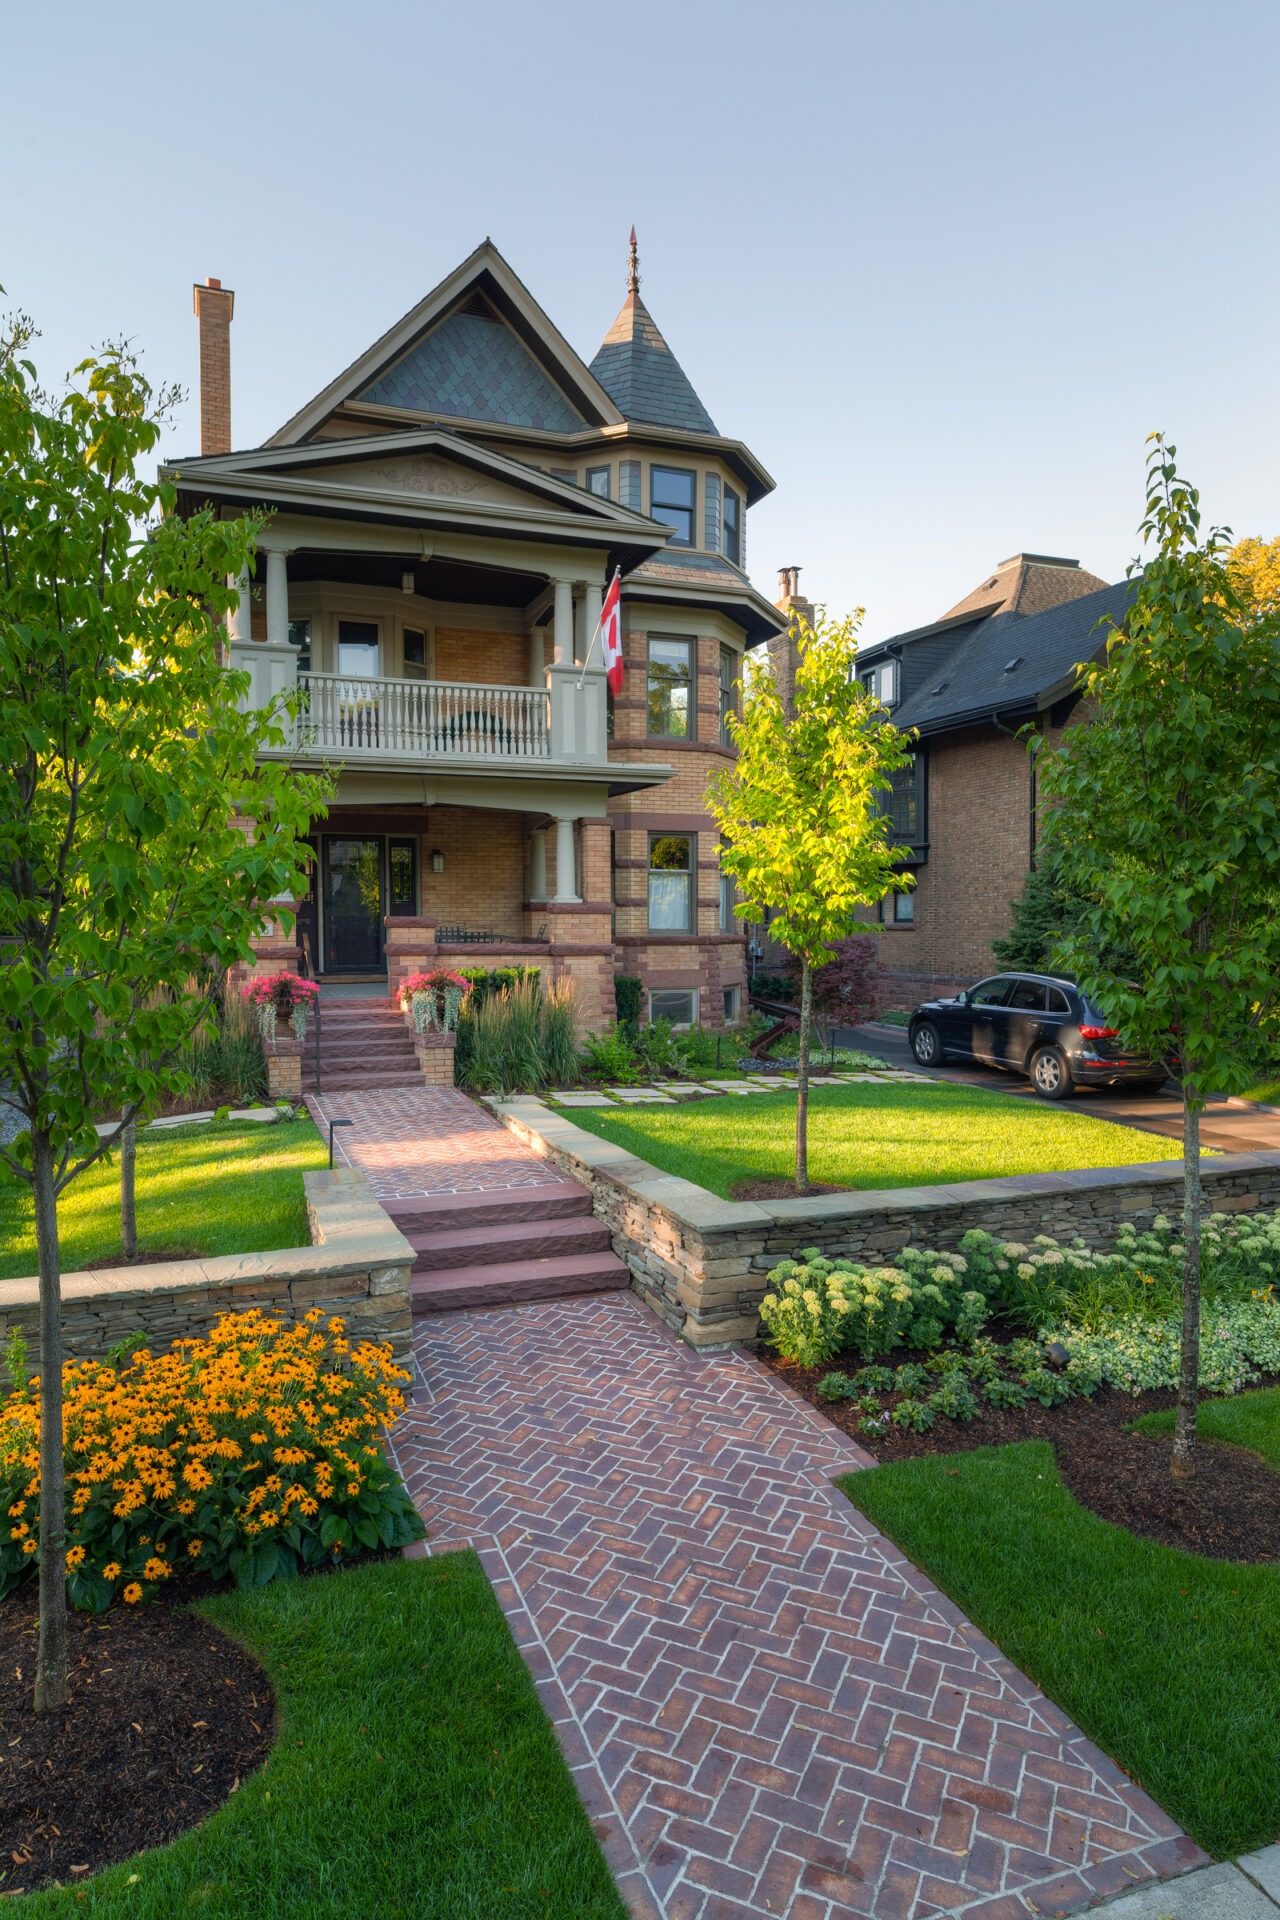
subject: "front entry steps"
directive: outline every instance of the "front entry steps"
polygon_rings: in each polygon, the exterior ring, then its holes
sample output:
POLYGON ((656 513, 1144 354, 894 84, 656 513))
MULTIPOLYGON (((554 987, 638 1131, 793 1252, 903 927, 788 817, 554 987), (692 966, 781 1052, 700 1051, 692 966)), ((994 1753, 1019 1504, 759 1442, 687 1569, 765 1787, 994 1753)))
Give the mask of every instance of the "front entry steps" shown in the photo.
POLYGON ((628 1266, 611 1251, 609 1229, 592 1215, 590 1194, 573 1182, 558 1182, 516 1188, 385 1201, 384 1205, 418 1255, 411 1276, 412 1309, 415 1316, 472 1308, 561 1299, 578 1295, 625 1289, 631 1284, 628 1266))
POLYGON ((416 1055, 413 1032, 406 1026, 400 1012, 382 999, 329 1000, 322 995, 319 1032, 319 1089, 316 1084, 316 1041, 314 1031, 309 1033, 302 1052, 302 1088, 304 1092, 381 1091, 385 1089, 422 1087, 423 1077, 416 1055))

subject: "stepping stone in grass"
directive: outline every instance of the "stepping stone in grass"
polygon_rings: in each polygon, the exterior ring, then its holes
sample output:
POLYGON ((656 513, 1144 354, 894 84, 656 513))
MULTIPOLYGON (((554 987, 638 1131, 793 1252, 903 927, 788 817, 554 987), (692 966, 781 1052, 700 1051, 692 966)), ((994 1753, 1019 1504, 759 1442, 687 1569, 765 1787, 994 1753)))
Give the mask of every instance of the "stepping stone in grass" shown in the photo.
POLYGON ((229 1120, 267 1124, 279 1122, 280 1114, 276 1107, 255 1106, 239 1109, 232 1109, 227 1116, 229 1120))
POLYGON ((654 1103, 675 1104, 670 1095, 665 1092, 649 1088, 616 1088, 608 1089, 618 1101, 631 1104, 644 1103, 654 1103))
POLYGON ((566 1107, 591 1108, 611 1107, 615 1103, 606 1092, 575 1091, 571 1092, 551 1094, 547 1097, 557 1105, 566 1107))
MULTIPOLYGON (((162 1117, 149 1123, 150 1128, 169 1128, 191 1124, 202 1124, 212 1122, 216 1117, 214 1110, 208 1110, 162 1117)), ((112 1130, 109 1126, 97 1128, 100 1134, 112 1130)))

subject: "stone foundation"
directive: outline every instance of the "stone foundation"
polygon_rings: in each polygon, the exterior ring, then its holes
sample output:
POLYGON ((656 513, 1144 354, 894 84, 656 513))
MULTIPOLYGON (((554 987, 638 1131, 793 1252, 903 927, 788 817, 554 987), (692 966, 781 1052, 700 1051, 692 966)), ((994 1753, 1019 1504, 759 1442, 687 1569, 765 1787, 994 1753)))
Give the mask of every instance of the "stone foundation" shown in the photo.
MULTIPOLYGON (((1174 1216, 1182 1209, 1182 1170, 1179 1161, 1023 1176, 950 1185, 845 1193, 757 1203, 732 1203, 639 1159, 620 1146, 587 1133, 535 1099, 481 1102, 540 1157, 591 1189, 594 1213, 611 1228, 614 1251, 629 1264, 634 1291, 675 1331, 697 1348, 756 1338, 768 1271, 811 1246, 830 1256, 887 1264, 908 1244, 951 1251, 972 1227, 1024 1242, 1043 1232, 1065 1242, 1078 1236, 1094 1249, 1111 1245, 1123 1220, 1144 1229, 1158 1212, 1174 1216)), ((1239 1211, 1280 1206, 1280 1152, 1214 1156, 1201 1168, 1206 1211, 1239 1211)))
MULTIPOLYGON (((343 1317, 353 1340, 389 1341, 398 1364, 410 1365, 412 1327, 409 1276, 416 1255, 355 1169, 304 1173, 303 1179, 312 1244, 302 1248, 64 1274, 61 1282, 63 1351, 67 1359, 101 1358, 123 1338, 141 1333, 153 1349, 167 1348, 175 1338, 204 1335, 222 1314, 256 1307, 282 1320, 296 1320, 314 1308, 343 1317)), ((34 1365, 39 1353, 37 1278, 0 1281, 0 1341, 16 1327, 23 1332, 34 1365)))

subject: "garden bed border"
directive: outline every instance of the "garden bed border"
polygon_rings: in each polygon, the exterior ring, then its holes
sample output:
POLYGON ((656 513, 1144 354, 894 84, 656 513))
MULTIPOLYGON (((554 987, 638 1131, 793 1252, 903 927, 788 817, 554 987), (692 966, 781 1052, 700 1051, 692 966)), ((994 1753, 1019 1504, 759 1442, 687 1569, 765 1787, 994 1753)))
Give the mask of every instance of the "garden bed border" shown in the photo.
MULTIPOLYGON (((141 1332, 152 1349, 167 1348, 174 1339, 206 1334, 220 1315, 257 1307, 273 1317, 296 1321, 314 1308, 345 1319, 351 1338, 390 1342, 397 1365, 410 1366, 412 1324, 409 1276, 416 1254, 356 1169, 306 1171, 302 1177, 312 1244, 305 1247, 65 1273, 61 1282, 63 1347, 66 1359, 101 1358, 122 1339, 141 1332)), ((38 1278, 0 1280, 0 1341, 17 1327, 26 1339, 33 1368, 39 1363, 38 1278)))
MULTIPOLYGON (((639 1158, 621 1146, 587 1132, 533 1096, 481 1102, 534 1153, 591 1190, 595 1215, 610 1227, 614 1250, 630 1268, 633 1289, 666 1324, 698 1349, 757 1338, 760 1306, 770 1268, 814 1245, 828 1255, 887 1265, 907 1244, 950 1251, 974 1227, 1005 1239, 1029 1241, 1042 1232, 1065 1242, 1080 1236, 1092 1249, 1108 1246, 1124 1220, 1144 1228, 1158 1213, 1180 1213, 1182 1169, 1179 1161, 1019 1175, 943 1185, 857 1191, 791 1200, 731 1202, 639 1158)), ((1206 1209, 1231 1212, 1280 1206, 1280 1151, 1215 1155, 1201 1163, 1206 1209)))

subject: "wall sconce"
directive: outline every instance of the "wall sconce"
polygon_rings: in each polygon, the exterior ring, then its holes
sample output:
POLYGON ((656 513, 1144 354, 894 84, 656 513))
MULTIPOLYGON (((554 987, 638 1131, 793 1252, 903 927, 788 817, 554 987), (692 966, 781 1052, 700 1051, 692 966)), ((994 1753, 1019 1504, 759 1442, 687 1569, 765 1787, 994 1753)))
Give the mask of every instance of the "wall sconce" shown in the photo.
POLYGON ((444 853, 437 848, 430 853, 430 865, 432 873, 443 873, 445 866, 444 853))
POLYGON ((415 576, 413 570, 407 569, 402 572, 401 585, 402 592, 407 595, 412 595, 415 591, 415 576))

